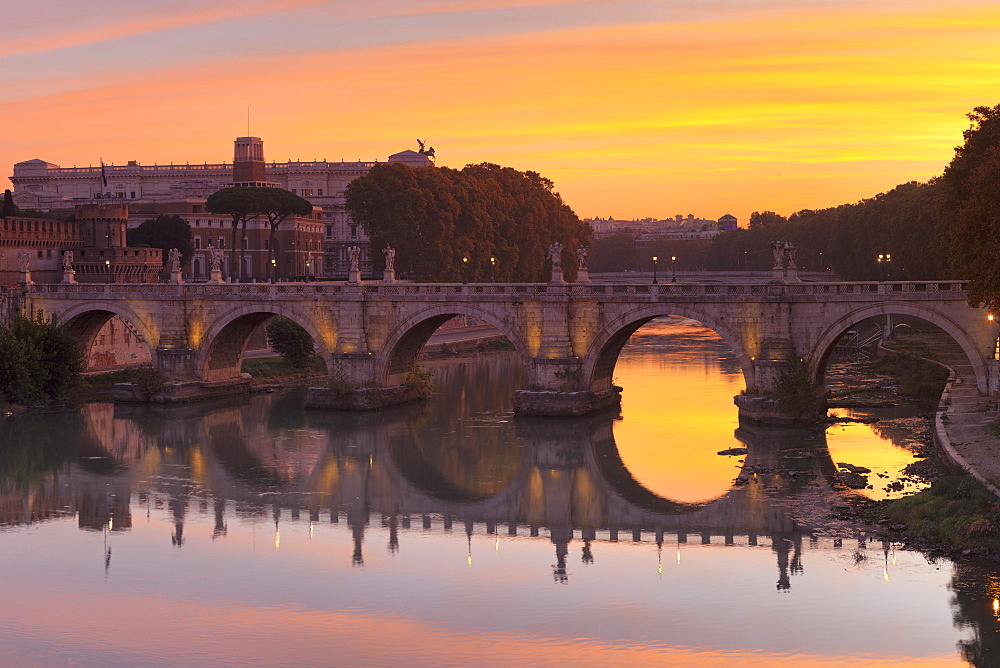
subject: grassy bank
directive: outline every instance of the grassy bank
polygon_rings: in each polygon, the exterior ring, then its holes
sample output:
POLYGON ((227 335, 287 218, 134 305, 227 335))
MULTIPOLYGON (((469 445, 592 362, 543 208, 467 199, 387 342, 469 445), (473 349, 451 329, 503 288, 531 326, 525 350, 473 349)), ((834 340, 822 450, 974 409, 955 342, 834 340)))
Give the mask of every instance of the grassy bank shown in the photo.
POLYGON ((294 366, 281 357, 270 357, 245 359, 241 368, 242 372, 250 374, 255 382, 265 382, 269 383, 286 382, 312 377, 326 373, 326 368, 322 360, 318 356, 314 356, 307 367, 298 367, 294 366))
POLYGON ((949 546, 953 550, 968 551, 978 555, 1000 557, 1000 500, 974 478, 963 473, 946 471, 930 487, 916 494, 885 503, 884 515, 892 523, 905 526, 905 534, 910 542, 920 541, 933 545, 949 546))

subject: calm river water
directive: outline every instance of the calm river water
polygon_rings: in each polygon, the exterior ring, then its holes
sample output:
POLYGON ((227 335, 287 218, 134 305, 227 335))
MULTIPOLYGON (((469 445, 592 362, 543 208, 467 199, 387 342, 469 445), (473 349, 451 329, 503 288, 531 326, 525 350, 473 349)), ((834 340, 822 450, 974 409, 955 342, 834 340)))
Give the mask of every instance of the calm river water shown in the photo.
POLYGON ((579 419, 522 419, 512 416, 512 391, 525 383, 517 361, 505 353, 437 367, 438 392, 430 401, 363 415, 305 411, 299 389, 244 400, 169 408, 89 404, 76 411, 0 418, 0 664, 155 665, 715 665, 906 666, 988 664, 996 657, 998 579, 992 573, 884 545, 830 516, 850 493, 885 497, 879 486, 853 493, 838 482, 835 463, 846 462, 892 476, 913 459, 908 448, 919 425, 902 413, 871 427, 849 423, 814 433, 740 426, 731 399, 743 386, 737 363, 719 339, 691 321, 664 318, 641 328, 624 351, 615 375, 625 389, 622 413, 579 419), (721 450, 746 447, 747 455, 718 455, 721 450))

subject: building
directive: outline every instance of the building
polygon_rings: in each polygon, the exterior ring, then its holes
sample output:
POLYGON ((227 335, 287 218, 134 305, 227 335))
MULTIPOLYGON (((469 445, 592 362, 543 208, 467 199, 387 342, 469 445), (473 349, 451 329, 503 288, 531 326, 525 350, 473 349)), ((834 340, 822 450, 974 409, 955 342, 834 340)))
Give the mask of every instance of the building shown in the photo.
MULTIPOLYGON (((314 275, 335 278, 346 277, 350 265, 346 248, 356 245, 362 248, 362 261, 369 259, 368 240, 362 228, 352 220, 346 210, 344 193, 350 181, 365 174, 378 162, 313 160, 309 161, 265 162, 263 140, 257 137, 238 137, 234 143, 233 162, 196 165, 141 165, 135 160, 123 165, 103 165, 83 167, 63 167, 36 158, 15 164, 12 177, 14 200, 22 208, 69 212, 76 203, 108 199, 127 200, 133 215, 128 225, 136 226, 144 220, 173 208, 186 215, 204 214, 191 228, 217 228, 229 220, 197 210, 211 194, 222 188, 237 185, 258 185, 284 188, 307 199, 322 210, 322 248, 302 249, 300 240, 285 240, 282 244, 282 253, 290 253, 291 242, 295 241, 295 252, 288 256, 286 276, 304 276, 307 262, 314 275), (313 260, 309 259, 309 253, 318 253, 313 260)), ((414 167, 434 165, 431 151, 405 150, 387 157, 389 162, 399 162, 414 167)), ((313 223, 300 222, 300 230, 312 229, 313 223)))

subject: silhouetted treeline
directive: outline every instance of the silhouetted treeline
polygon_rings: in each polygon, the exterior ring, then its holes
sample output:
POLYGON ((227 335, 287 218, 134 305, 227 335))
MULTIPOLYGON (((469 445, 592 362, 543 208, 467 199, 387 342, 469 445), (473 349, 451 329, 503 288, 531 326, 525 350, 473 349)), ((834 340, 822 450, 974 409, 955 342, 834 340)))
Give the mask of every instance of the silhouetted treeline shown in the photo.
POLYGON ((926 183, 911 182, 857 203, 819 210, 804 210, 793 214, 785 221, 781 216, 750 228, 724 232, 713 240, 711 270, 766 270, 772 266, 771 241, 791 241, 798 246, 797 263, 800 269, 811 270, 831 269, 846 280, 897 280, 940 279, 954 277, 950 266, 949 237, 942 213, 940 178, 926 183), (891 261, 879 263, 878 255, 891 256, 891 261))
POLYGON ((945 220, 941 178, 926 183, 910 182, 860 202, 826 209, 798 211, 787 218, 771 211, 753 212, 749 228, 725 231, 711 240, 658 240, 636 234, 622 233, 595 240, 591 254, 590 267, 591 272, 616 271, 652 271, 652 256, 658 256, 658 268, 665 276, 670 270, 671 256, 677 256, 677 270, 744 271, 767 271, 773 266, 772 241, 787 241, 798 245, 797 265, 800 270, 813 271, 831 270, 846 280, 909 280, 954 278, 954 272, 951 268, 948 226, 945 220), (889 256, 889 260, 878 261, 878 255, 889 256))

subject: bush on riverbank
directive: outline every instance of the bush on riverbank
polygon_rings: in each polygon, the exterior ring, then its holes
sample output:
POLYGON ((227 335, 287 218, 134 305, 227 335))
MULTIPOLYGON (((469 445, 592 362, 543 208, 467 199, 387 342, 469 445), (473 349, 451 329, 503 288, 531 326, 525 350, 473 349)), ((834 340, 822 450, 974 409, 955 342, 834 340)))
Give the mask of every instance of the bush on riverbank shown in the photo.
POLYGON ((882 502, 882 511, 890 523, 905 525, 905 533, 910 541, 924 541, 936 545, 946 545, 961 550, 969 550, 978 555, 987 555, 1000 558, 1000 500, 974 478, 963 473, 949 471, 936 480, 930 487, 916 494, 898 499, 882 502))
POLYGON ((53 320, 45 321, 40 312, 34 320, 18 315, 7 327, 0 327, 0 401, 23 405, 28 405, 63 396, 67 392, 84 365, 83 355, 76 341, 65 328, 53 320))

